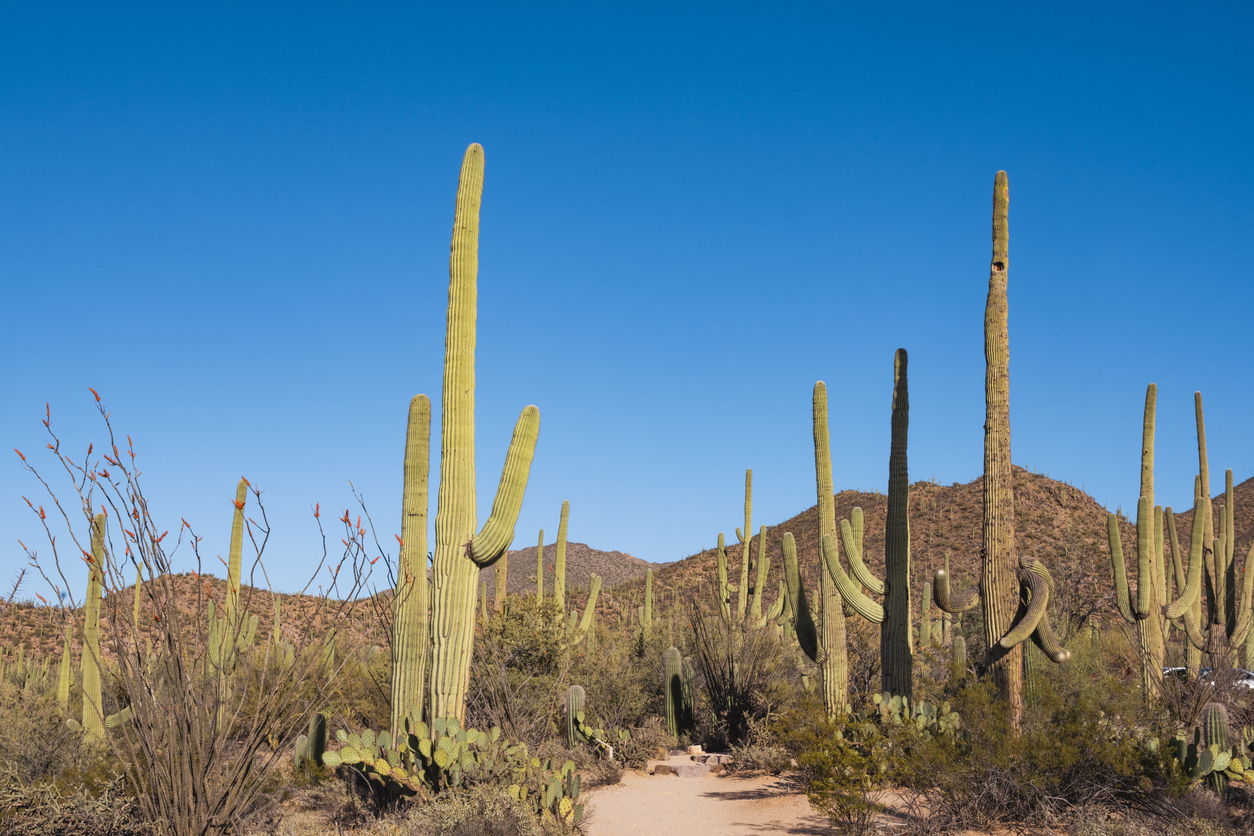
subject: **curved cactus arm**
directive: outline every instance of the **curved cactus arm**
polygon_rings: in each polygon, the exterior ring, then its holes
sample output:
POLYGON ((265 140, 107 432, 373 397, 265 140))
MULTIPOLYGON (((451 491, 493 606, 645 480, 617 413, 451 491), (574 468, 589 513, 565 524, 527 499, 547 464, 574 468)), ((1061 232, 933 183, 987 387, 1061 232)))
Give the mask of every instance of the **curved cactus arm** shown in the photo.
POLYGON ((1195 613, 1190 609, 1186 609, 1182 616, 1183 623, 1188 640, 1197 650, 1207 651, 1209 647, 1210 629, 1202 631, 1195 613))
POLYGON ((1137 616, 1131 608, 1126 572, 1126 568, 1122 548, 1118 522, 1115 514, 1108 514, 1108 537, 1116 595, 1116 601, 1120 613, 1128 623, 1133 624, 1137 621, 1137 616))
POLYGON ((792 533, 784 533, 782 540, 782 546, 788 595, 788 599, 793 611, 794 627, 800 647, 811 661, 818 661, 819 649, 816 628, 807 601, 798 566, 794 539, 792 533))
POLYGON ((760 529, 758 536, 758 550, 753 600, 751 606, 751 615, 755 618, 760 618, 762 614, 762 597, 770 566, 770 559, 766 554, 766 536, 767 528, 764 524, 760 529))
POLYGON ((885 586, 883 582, 875 577, 865 565, 862 559, 861 536, 856 536, 853 527, 848 520, 840 520, 840 527, 841 540, 844 545, 851 570, 855 578, 871 592, 877 594, 884 594, 885 586))
POLYGON ((999 645, 1004 648, 1010 648, 1027 640, 1036 629, 1043 615, 1047 612, 1049 597, 1049 585, 1041 575, 1028 570, 1025 564, 1033 558, 1020 558, 1021 571, 1019 575, 1020 583, 1030 589, 1030 597, 1027 608, 1018 623, 1013 625, 999 641, 999 645))
MULTIPOLYGON (((873 623, 883 623, 885 616, 884 607, 863 595, 851 581, 840 565, 834 540, 831 535, 825 534, 822 540, 822 550, 823 562, 835 583, 844 602, 865 619, 873 623)), ((842 535, 848 528, 847 522, 842 520, 842 535)))
POLYGON ((601 577, 593 573, 590 577, 590 587, 586 604, 577 629, 577 636, 576 641, 586 635, 592 624, 595 614, 595 609, 602 583, 601 577))
POLYGON ((1182 596, 1187 584, 1187 571, 1184 565, 1175 523, 1174 513, 1169 505, 1165 510, 1165 521, 1167 526, 1173 571, 1175 575, 1177 594, 1182 596))
MULTIPOLYGON (((1202 570, 1202 524, 1194 525, 1187 576, 1184 581, 1183 590, 1177 600, 1165 608, 1165 613, 1168 619, 1178 619, 1187 611, 1192 609, 1200 594, 1202 570)), ((1174 516, 1168 508, 1167 515, 1172 542, 1173 558, 1179 588, 1182 574, 1180 563, 1179 546, 1176 536, 1174 516)), ((1195 508, 1195 519, 1197 513, 1195 508)))
POLYGON ((514 538, 514 529, 520 510, 538 435, 540 416, 537 406, 529 405, 523 409, 516 423, 490 516, 478 534, 467 544, 465 552, 478 567, 491 566, 506 550, 514 538))
MULTIPOLYGON (((1237 603, 1237 628, 1232 635, 1232 643, 1234 647, 1244 643, 1251 619, 1251 602, 1254 595, 1254 555, 1254 542, 1247 553, 1243 566, 1243 583, 1241 593, 1237 603), (1241 624, 1245 624, 1245 631, 1241 630, 1241 624), (1238 637, 1237 631, 1242 634, 1238 637)), ((1229 543, 1233 543, 1235 537, 1229 538, 1229 543)))
POLYGON ((979 590, 973 589, 951 596, 950 587, 950 579, 948 571, 943 569, 935 572, 933 586, 933 593, 934 601, 941 610, 953 614, 959 614, 974 609, 980 602, 979 590))
POLYGON ((1032 634, 1032 641, 1055 663, 1061 664, 1069 659, 1071 655, 1070 651, 1061 647, 1052 628, 1048 613, 1045 612, 1038 623, 1037 628, 1032 634))

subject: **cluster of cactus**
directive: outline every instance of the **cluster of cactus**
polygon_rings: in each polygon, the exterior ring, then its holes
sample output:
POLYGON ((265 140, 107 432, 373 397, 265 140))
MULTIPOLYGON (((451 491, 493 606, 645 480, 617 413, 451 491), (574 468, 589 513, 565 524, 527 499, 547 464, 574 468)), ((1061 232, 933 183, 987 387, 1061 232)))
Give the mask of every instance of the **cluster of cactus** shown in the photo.
POLYGON ((531 757, 525 743, 512 744, 504 739, 498 726, 486 732, 462 728, 456 719, 437 718, 430 727, 413 717, 406 717, 405 732, 376 734, 369 730, 359 734, 336 731, 341 748, 324 752, 323 763, 330 768, 346 766, 359 770, 390 798, 415 797, 425 802, 444 790, 456 790, 478 783, 498 783, 506 786, 511 797, 527 806, 543 820, 556 820, 572 826, 582 819, 581 783, 572 760, 557 766, 550 760, 531 757))
POLYGON ((765 614, 762 609, 763 594, 769 572, 770 560, 766 553, 767 526, 761 526, 758 535, 757 563, 751 561, 751 538, 749 534, 752 521, 752 469, 747 469, 745 482, 744 527, 734 529, 742 551, 739 583, 733 587, 729 575, 729 563, 724 534, 719 532, 716 551, 717 577, 717 601, 721 617, 755 630, 764 629, 771 620, 778 623, 786 604, 785 586, 781 585, 779 596, 765 614), (751 569, 755 575, 751 599, 749 594, 751 569), (736 594, 734 606, 732 598, 733 588, 736 594))
POLYGON ((295 741, 294 766, 299 770, 306 762, 313 766, 321 767, 325 765, 324 757, 327 750, 328 736, 327 718, 325 714, 315 713, 310 720, 307 734, 299 735, 295 741))
POLYGON ((1254 783, 1250 747, 1254 737, 1247 729, 1242 731, 1242 743, 1232 747, 1228 746, 1228 715, 1223 705, 1211 702, 1203 710, 1202 727, 1194 729, 1192 736, 1181 730, 1173 740, 1174 745, 1170 750, 1180 767, 1190 778, 1204 780, 1216 793, 1223 794, 1230 779, 1254 783))
POLYGON ((877 694, 872 697, 872 704, 864 720, 870 720, 882 726, 896 726, 911 725, 926 739, 942 736, 953 738, 961 728, 962 722, 958 713, 953 711, 947 701, 938 706, 927 702, 912 702, 908 697, 886 693, 882 695, 877 694))

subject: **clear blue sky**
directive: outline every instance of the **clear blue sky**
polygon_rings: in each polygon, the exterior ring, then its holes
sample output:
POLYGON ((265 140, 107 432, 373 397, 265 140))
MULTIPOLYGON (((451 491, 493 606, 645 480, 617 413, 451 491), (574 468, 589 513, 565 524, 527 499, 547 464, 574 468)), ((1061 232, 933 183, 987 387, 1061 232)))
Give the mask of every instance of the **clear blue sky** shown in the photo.
MULTIPOLYGON (((656 561, 678 560, 740 526, 744 468, 755 469, 755 523, 777 524, 815 502, 809 398, 816 379, 829 384, 836 487, 885 488, 893 349, 911 351, 911 478, 964 483, 981 473, 983 406, 982 316, 988 276, 992 177, 1010 172, 1011 411, 1015 462, 1083 487, 1111 508, 1135 509, 1144 386, 1159 384, 1158 499, 1188 506, 1196 466, 1191 395, 1205 393, 1214 491, 1230 466, 1241 480, 1254 474, 1251 312, 1254 308, 1254 101, 1249 4, 917 5, 660 4, 439 8, 242 4, 125 6, 6 3, 0 13, 0 285, 3 289, 1 447, 39 454, 45 401, 70 450, 101 438, 89 385, 102 392, 119 430, 134 436, 155 515, 175 528, 181 515, 197 524, 209 555, 226 552, 232 491, 241 473, 263 488, 274 530, 268 562, 278 588, 293 590, 312 566, 316 543, 310 510, 350 507, 349 479, 365 495, 385 543, 398 528, 406 403, 418 391, 439 402, 451 222, 458 166, 468 142, 483 143, 487 161, 481 232, 477 410, 480 520, 489 508, 513 423, 525 403, 541 408, 540 438, 515 545, 555 534, 561 501, 571 500, 570 539, 656 561)), ((23 501, 41 490, 10 452, 0 473, 0 580, 25 564, 17 539, 46 548, 23 501)))

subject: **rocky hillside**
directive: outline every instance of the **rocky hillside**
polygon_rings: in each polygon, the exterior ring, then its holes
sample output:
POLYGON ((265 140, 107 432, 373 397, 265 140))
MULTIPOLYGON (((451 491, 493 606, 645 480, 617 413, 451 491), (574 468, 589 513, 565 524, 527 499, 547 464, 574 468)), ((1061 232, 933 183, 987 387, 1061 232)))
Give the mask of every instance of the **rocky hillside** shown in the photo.
MULTIPOLYGON (((660 569, 661 564, 653 564, 619 551, 599 551, 582 543, 568 542, 566 548, 566 585, 568 590, 587 589, 593 572, 601 577, 603 588, 607 590, 617 585, 644 578, 648 568, 660 569)), ((536 593, 537 545, 508 553, 507 590, 510 594, 536 593)), ((554 577, 553 565, 556 558, 556 542, 544 545, 544 578, 546 598, 552 593, 554 577)), ((495 593, 495 567, 481 571, 481 579, 487 581, 489 597, 495 593)))

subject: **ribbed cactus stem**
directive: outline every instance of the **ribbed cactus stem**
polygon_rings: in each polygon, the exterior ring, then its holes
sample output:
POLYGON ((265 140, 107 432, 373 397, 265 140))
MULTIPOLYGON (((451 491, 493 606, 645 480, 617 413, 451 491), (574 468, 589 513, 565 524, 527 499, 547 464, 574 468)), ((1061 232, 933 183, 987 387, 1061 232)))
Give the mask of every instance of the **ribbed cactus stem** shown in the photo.
POLYGON ((960 678, 965 677, 967 661, 966 656, 966 645, 965 638, 961 635, 955 635, 952 644, 955 666, 960 678))
MULTIPOLYGON (((841 599, 831 572, 820 571, 819 595, 821 600, 823 658, 821 665, 824 704, 830 717, 844 711, 848 696, 848 671, 845 618, 841 599)), ((812 403, 813 431, 820 538, 838 536, 835 513, 828 419, 827 394, 825 384, 820 380, 814 386, 812 403)))
POLYGON ((718 536, 717 547, 717 564, 718 596, 720 611, 724 618, 730 618, 730 587, 728 577, 728 567, 724 535, 720 532, 718 536))
POLYGON ((103 513, 94 517, 91 545, 92 552, 89 564, 89 579, 84 608, 83 641, 81 672, 83 694, 82 723, 85 738, 89 740, 101 740, 104 735, 104 725, 101 678, 100 673, 100 651, 99 628, 103 581, 104 551, 104 541, 107 519, 103 513))
POLYGON ((791 622, 800 647, 811 661, 817 662, 821 652, 818 635, 810 611, 798 565, 794 537, 789 531, 782 536, 782 547, 784 562, 788 604, 791 611, 791 622))
POLYGON ((993 209, 993 250, 985 315, 986 411, 983 484, 982 575, 980 586, 984 613, 984 632, 989 655, 988 662, 1001 697, 1010 707, 1012 723, 1016 728, 1022 715, 1022 651, 1018 644, 1008 648, 1001 646, 1000 641, 1010 628, 1018 606, 1019 592, 1016 576, 1013 485, 1009 407, 1008 275, 1008 179, 1005 171, 999 171, 995 179, 993 209))
POLYGON ((431 650, 429 630, 430 608, 427 570, 428 494, 431 407, 428 396, 420 394, 412 398, 409 407, 403 465, 402 519, 397 578, 392 605, 393 612, 391 706, 391 729, 403 729, 406 716, 423 716, 425 683, 431 650))
POLYGON ((509 546, 523 498, 539 427, 539 412, 533 405, 524 408, 516 424, 489 519, 477 533, 474 409, 479 209, 481 204, 484 164, 483 148, 474 143, 466 150, 459 182, 450 259, 450 278, 441 418, 441 460, 433 564, 432 638, 434 643, 430 681, 430 715, 434 718, 463 720, 475 628, 473 608, 479 569, 493 564, 509 546))
MULTIPOLYGON (((244 529, 244 507, 246 502, 248 482, 242 478, 237 485, 237 491, 234 502, 234 508, 228 565, 227 586, 224 602, 225 614, 232 628, 239 624, 238 603, 242 570, 242 548, 244 529)), ((235 641, 236 629, 230 629, 231 643, 235 641)))
POLYGON ((602 584, 602 578, 596 574, 590 574, 590 587, 583 614, 578 626, 577 640, 585 636, 591 637, 591 631, 595 615, 596 604, 602 584))
POLYGON ((930 612, 932 594, 930 582, 925 582, 921 602, 920 639, 920 647, 930 647, 933 641, 931 611, 930 612))
POLYGON ((556 548, 554 570, 554 600, 559 610, 565 611, 566 567, 566 552, 569 511, 569 502, 564 500, 561 510, 556 548))
POLYGON ((885 616, 881 629, 882 689, 891 694, 913 699, 912 665, 913 657, 910 533, 909 526, 909 483, 907 457, 908 409, 907 351, 898 348, 894 360, 894 389, 891 418, 891 439, 889 469, 885 556, 885 616))
MULTIPOLYGON (((1214 751, 1211 747, 1216 747, 1219 753, 1229 753, 1228 736, 1229 719, 1225 706, 1219 703, 1212 702, 1205 706, 1202 714, 1203 746, 1214 751)), ((1213 791, 1221 795, 1226 791, 1228 782, 1223 770, 1215 769, 1207 775, 1207 782, 1213 791)))
POLYGON ((63 715, 68 712, 70 686, 72 678, 71 629, 67 624, 64 634, 63 651, 58 670, 58 682, 56 696, 57 704, 63 715))
POLYGON ((537 549, 537 570, 536 575, 537 589, 536 594, 538 603, 543 603, 544 599, 544 530, 540 528, 537 549))
POLYGON ((582 686, 576 684, 570 686, 567 691, 565 704, 567 749, 573 749, 585 740, 579 730, 579 726, 583 721, 585 690, 582 686))
POLYGON ((676 737, 680 734, 683 702, 683 682, 682 657, 678 648, 672 647, 664 652, 665 709, 668 729, 671 735, 676 737))
POLYGON ((760 528, 758 536, 758 545, 754 591, 750 613, 751 617, 756 620, 762 618, 762 598, 769 571, 770 560, 766 553, 766 538, 767 528, 764 524, 760 528))
POLYGON ((744 525, 743 529, 737 533, 741 535, 742 543, 742 557, 739 588, 738 586, 736 617, 743 622, 747 614, 749 574, 750 568, 751 546, 752 494, 752 470, 747 468, 745 480, 744 525))

